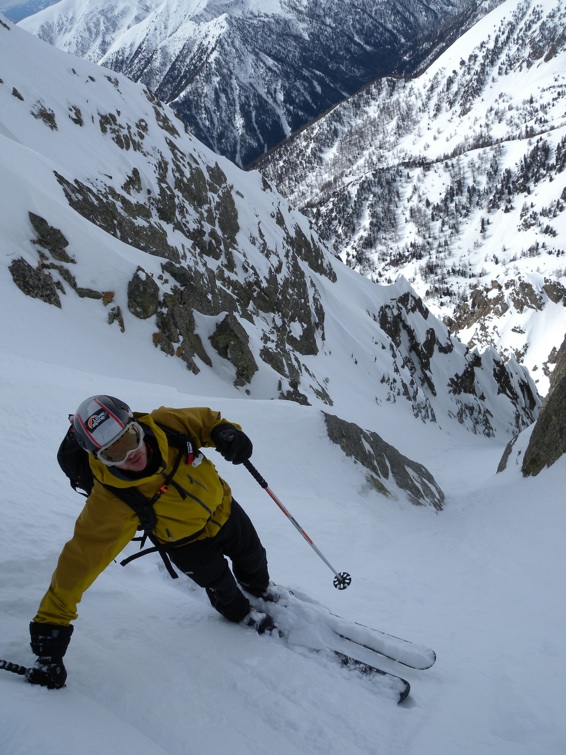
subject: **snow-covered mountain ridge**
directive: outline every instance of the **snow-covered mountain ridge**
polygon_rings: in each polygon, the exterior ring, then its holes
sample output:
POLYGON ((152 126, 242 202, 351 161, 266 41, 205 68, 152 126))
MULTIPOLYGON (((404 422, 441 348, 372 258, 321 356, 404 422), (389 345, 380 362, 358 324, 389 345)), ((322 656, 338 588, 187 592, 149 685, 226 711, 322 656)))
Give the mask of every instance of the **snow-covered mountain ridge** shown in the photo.
POLYGON ((86 318, 106 319, 126 349, 133 332, 187 369, 187 376, 220 383, 256 399, 284 398, 329 409, 344 420, 358 422, 371 431, 382 428, 387 406, 442 426, 457 421, 472 431, 491 436, 519 431, 534 420, 540 401, 526 371, 514 363, 505 365, 495 351, 470 352, 430 313, 408 285, 378 286, 344 266, 325 248, 304 218, 268 187, 258 173, 244 173, 185 133, 181 122, 149 92, 125 78, 49 47, 33 36, 2 21, 1 137, 3 182, 2 226, 6 283, 65 312, 78 310, 86 318), (358 393, 360 411, 355 417, 342 414, 353 389, 358 393))
POLYGON ((259 162, 257 166, 290 200, 312 218, 319 231, 346 263, 375 280, 390 281, 404 274, 435 313, 469 345, 493 345, 506 356, 514 356, 529 367, 542 393, 546 392, 554 358, 566 330, 566 283, 564 257, 566 250, 566 111, 565 2, 507 0, 457 41, 416 80, 385 78, 338 106, 259 162), (545 351, 549 329, 554 333, 550 349, 545 351))
POLYGON ((23 21, 20 25, 57 47, 113 69, 147 85, 164 102, 169 103, 185 121, 198 139, 216 151, 243 166, 339 101, 382 74, 416 70, 416 66, 456 36, 498 0, 396 0, 384 4, 369 0, 280 0, 263 3, 241 0, 222 2, 215 0, 145 0, 141 3, 124 0, 96 0, 85 5, 81 0, 64 0, 23 21))

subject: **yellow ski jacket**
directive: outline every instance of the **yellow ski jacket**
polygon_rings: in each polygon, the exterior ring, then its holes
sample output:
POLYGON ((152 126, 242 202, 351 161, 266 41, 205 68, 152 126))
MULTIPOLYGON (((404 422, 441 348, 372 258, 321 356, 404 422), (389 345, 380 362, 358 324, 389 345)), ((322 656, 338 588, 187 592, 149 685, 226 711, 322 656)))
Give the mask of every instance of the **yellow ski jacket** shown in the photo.
MULTIPOLYGON (((73 536, 63 547, 49 588, 41 602, 34 622, 67 625, 77 617, 77 605, 85 592, 99 575, 125 547, 136 533, 139 519, 132 509, 108 490, 100 482, 117 487, 135 487, 149 499, 161 488, 164 478, 172 469, 178 454, 178 448, 169 445, 165 433, 155 423, 192 435, 197 446, 215 447, 209 435, 217 425, 226 423, 219 413, 206 408, 188 408, 178 409, 162 407, 148 414, 135 413, 136 420, 155 435, 163 464, 155 474, 133 481, 120 478, 93 456, 89 455, 90 464, 96 479, 92 492, 76 522, 73 536)), ((157 521, 154 533, 159 541, 174 547, 176 542, 215 536, 229 517, 231 507, 231 492, 229 486, 219 476, 212 462, 205 458, 196 466, 189 465, 184 456, 170 485, 154 504, 157 521)))

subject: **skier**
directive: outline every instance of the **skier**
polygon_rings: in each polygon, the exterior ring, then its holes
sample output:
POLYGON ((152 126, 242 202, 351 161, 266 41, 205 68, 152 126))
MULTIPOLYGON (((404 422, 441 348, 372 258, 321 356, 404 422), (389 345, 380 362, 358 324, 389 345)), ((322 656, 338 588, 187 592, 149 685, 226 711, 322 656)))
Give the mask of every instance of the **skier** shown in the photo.
POLYGON ((230 463, 241 464, 251 457, 253 444, 240 427, 223 419, 220 413, 207 408, 160 408, 147 414, 133 412, 122 400, 106 395, 97 395, 82 401, 74 416, 73 425, 77 442, 86 451, 96 482, 76 523, 73 536, 63 548, 49 587, 30 626, 31 649, 39 658, 25 676, 28 682, 54 688, 64 687, 67 674, 63 661, 74 627, 70 622, 77 618, 76 608, 86 590, 134 536, 139 523, 136 512, 104 486, 123 489, 136 488, 150 501, 153 497, 156 522, 153 532, 155 539, 178 569, 204 588, 213 607, 228 620, 252 626, 261 634, 274 628, 273 619, 267 614, 253 609, 240 587, 253 596, 268 598, 269 579, 266 552, 248 515, 232 497, 228 484, 220 478, 213 464, 197 450, 200 446, 215 447, 230 463), (190 435, 196 448, 194 456, 185 454, 172 478, 164 486, 164 479, 174 468, 179 450, 168 441, 167 429, 190 435), (231 571, 226 556, 232 560, 231 571))

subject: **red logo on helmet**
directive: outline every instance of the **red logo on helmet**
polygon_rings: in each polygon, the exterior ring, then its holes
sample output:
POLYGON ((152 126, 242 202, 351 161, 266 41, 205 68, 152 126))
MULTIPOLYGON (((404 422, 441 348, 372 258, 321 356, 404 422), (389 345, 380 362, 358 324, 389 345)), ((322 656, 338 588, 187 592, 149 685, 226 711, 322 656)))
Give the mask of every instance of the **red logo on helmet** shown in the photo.
POLYGON ((93 431, 108 418, 108 413, 104 410, 100 410, 100 411, 90 416, 87 421, 86 424, 89 430, 93 431))

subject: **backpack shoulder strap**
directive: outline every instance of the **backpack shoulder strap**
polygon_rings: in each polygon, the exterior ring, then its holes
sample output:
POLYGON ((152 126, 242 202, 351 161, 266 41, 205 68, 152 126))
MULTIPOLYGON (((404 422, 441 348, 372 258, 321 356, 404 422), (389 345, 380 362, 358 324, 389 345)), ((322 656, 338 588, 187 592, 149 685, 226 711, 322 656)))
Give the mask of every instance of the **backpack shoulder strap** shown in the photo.
POLYGON ((165 476, 162 484, 151 499, 146 498, 137 487, 121 488, 102 483, 104 487, 133 509, 140 519, 141 528, 149 532, 154 529, 156 522, 156 517, 153 507, 157 500, 166 490, 177 471, 184 454, 187 453, 189 464, 198 452, 195 448, 192 436, 179 432, 160 424, 159 426, 166 434, 171 444, 179 450, 170 473, 165 476))
MULTIPOLYGON (((139 518, 140 524, 139 529, 143 529, 143 536, 134 539, 140 540, 142 550, 120 562, 122 566, 139 557, 157 551, 161 557, 168 572, 173 579, 179 578, 174 570, 164 545, 159 542, 152 532, 158 520, 153 506, 167 487, 167 480, 151 499, 147 499, 136 487, 124 489, 102 484, 107 489, 131 508, 139 518), (152 548, 142 549, 147 538, 154 544, 152 548)), ((171 478, 179 464, 176 464, 173 472, 167 478, 171 478)), ((178 462, 182 458, 183 452, 178 453, 178 462)))
POLYGON ((189 433, 178 431, 156 422, 157 426, 164 431, 170 444, 175 447, 187 452, 187 460, 190 465, 194 465, 196 461, 201 455, 193 436, 189 433))
POLYGON ((141 493, 137 487, 129 488, 120 488, 103 483, 101 483, 104 487, 130 507, 136 514, 140 521, 140 527, 145 531, 149 531, 153 530, 156 524, 156 517, 153 505, 158 496, 151 502, 141 493))
POLYGON ((178 469, 183 457, 186 452, 188 464, 193 464, 199 453, 191 435, 180 432, 159 424, 160 428, 165 432, 171 445, 179 449, 171 471, 166 475, 162 484, 151 499, 146 498, 137 487, 125 488, 120 488, 102 483, 104 487, 134 510, 140 521, 140 526, 144 531, 141 548, 147 538, 153 543, 154 547, 143 550, 124 560, 120 563, 124 566, 132 560, 148 553, 158 551, 170 575, 174 578, 179 577, 174 571, 164 545, 158 542, 152 532, 157 522, 154 505, 160 497, 167 489, 178 469))

